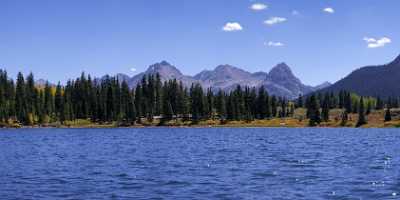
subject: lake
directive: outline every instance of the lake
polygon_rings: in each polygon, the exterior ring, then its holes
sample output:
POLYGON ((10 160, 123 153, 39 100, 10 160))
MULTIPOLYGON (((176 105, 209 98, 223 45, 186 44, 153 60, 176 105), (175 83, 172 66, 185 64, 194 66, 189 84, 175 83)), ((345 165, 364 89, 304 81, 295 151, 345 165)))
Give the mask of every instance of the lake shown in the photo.
POLYGON ((298 129, 270 128, 145 128, 141 129, 32 129, 0 130, 0 196, 1 200, 16 199, 308 199, 397 199, 400 195, 400 129, 344 129, 302 128, 298 129))

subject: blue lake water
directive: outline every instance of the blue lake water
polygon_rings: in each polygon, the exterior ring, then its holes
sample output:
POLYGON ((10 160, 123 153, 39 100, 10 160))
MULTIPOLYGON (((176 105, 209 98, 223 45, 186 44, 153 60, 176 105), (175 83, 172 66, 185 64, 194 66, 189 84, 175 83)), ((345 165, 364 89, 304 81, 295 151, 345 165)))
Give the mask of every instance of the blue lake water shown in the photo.
POLYGON ((241 129, 219 128, 171 128, 151 128, 147 129, 34 129, 0 130, 0 200, 15 199, 308 199, 396 199, 400 197, 400 129, 315 129, 245 128, 241 129))

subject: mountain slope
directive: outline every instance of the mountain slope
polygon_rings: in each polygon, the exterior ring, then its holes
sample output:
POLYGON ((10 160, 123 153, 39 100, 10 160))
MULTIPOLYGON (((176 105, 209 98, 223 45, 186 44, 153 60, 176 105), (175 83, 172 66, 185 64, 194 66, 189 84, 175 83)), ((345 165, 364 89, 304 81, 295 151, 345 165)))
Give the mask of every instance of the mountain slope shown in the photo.
POLYGON ((385 65, 375 66, 369 66, 360 68, 356 70, 351 73, 346 77, 337 82, 331 86, 324 89, 321 91, 330 91, 337 92, 341 90, 346 90, 357 93, 357 94, 367 96, 372 96, 389 97, 400 96, 400 55, 395 60, 390 63, 385 65))
POLYGON ((190 76, 186 76, 181 73, 176 67, 165 61, 161 61, 163 62, 152 64, 145 72, 137 74, 128 81, 128 83, 131 87, 135 87, 142 80, 143 76, 148 75, 156 75, 157 73, 160 75, 162 82, 170 80, 175 79, 178 81, 182 81, 182 82, 186 87, 190 87, 192 83, 198 82, 190 76))
POLYGON ((287 97, 291 98, 295 98, 299 96, 299 94, 306 94, 314 91, 313 87, 304 85, 293 73, 288 65, 284 63, 281 63, 276 66, 272 68, 263 84, 267 89, 269 91, 274 91, 275 95, 287 97))
POLYGON ((251 73, 230 65, 219 65, 214 70, 210 71, 204 71, 194 76, 194 79, 198 80, 203 86, 207 88, 211 87, 215 89, 215 90, 220 89, 229 91, 238 85, 246 86, 255 87, 261 83, 262 79, 255 77, 251 73))

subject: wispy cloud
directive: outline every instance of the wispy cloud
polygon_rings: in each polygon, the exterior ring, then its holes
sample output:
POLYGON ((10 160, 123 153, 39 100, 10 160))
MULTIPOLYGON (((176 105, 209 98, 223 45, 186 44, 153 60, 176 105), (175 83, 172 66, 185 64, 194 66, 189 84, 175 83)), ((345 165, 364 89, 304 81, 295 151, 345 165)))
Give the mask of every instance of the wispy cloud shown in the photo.
POLYGON ((390 38, 386 37, 378 38, 364 37, 363 40, 367 43, 367 47, 370 48, 374 48, 383 47, 387 44, 390 44, 392 42, 390 38))
POLYGON ((130 71, 132 72, 136 72, 138 70, 135 68, 131 68, 130 71))
POLYGON ((264 45, 274 47, 280 47, 285 46, 285 44, 281 42, 268 41, 270 42, 265 42, 264 45))
POLYGON ((331 14, 335 13, 335 10, 333 8, 329 7, 325 8, 324 7, 323 12, 325 12, 331 14))
POLYGON ((296 10, 293 10, 291 14, 294 16, 296 16, 300 15, 300 12, 296 10))
POLYGON ((251 9, 255 11, 259 11, 264 10, 268 8, 268 5, 261 3, 255 3, 251 5, 250 8, 251 9))
POLYGON ((273 17, 269 18, 270 19, 264 21, 265 24, 268 25, 274 25, 279 23, 283 23, 283 22, 287 21, 287 19, 282 17, 273 17))
POLYGON ((240 31, 244 29, 243 28, 238 22, 229 22, 225 24, 222 29, 223 31, 228 32, 240 31))

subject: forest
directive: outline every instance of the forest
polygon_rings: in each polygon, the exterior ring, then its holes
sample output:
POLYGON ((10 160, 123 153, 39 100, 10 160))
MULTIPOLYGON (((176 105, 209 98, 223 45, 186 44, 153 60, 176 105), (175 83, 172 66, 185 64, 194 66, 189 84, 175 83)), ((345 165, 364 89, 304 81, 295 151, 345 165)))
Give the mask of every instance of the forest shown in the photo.
POLYGON ((263 87, 257 88, 243 87, 239 85, 231 92, 215 91, 211 88, 204 88, 199 84, 194 84, 187 88, 182 83, 175 80, 162 81, 158 74, 144 76, 140 83, 134 88, 130 88, 126 82, 120 81, 115 77, 107 76, 101 79, 97 79, 83 73, 80 77, 69 81, 64 86, 60 83, 53 85, 48 82, 43 85, 36 85, 33 73, 25 77, 22 73, 18 73, 16 80, 12 80, 4 70, 0 70, 0 123, 2 127, 17 126, 61 126, 71 124, 76 121, 84 121, 96 124, 112 124, 116 126, 159 125, 170 125, 172 121, 179 121, 189 125, 195 125, 208 120, 217 121, 221 125, 234 121, 249 123, 256 120, 293 119, 303 122, 308 126, 319 126, 325 122, 333 121, 340 121, 340 126, 348 126, 350 116, 357 116, 355 126, 359 127, 368 123, 368 116, 374 111, 383 110, 382 122, 392 121, 393 109, 399 108, 399 98, 382 98, 364 97, 345 91, 341 91, 337 93, 315 93, 304 96, 300 96, 295 100, 289 100, 281 97, 271 96, 263 87), (340 113, 333 119, 331 114, 333 110, 340 113), (304 110, 304 116, 295 115, 300 110, 304 110))

